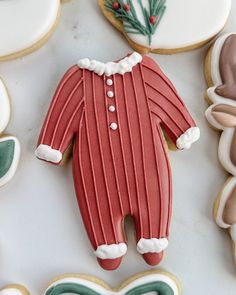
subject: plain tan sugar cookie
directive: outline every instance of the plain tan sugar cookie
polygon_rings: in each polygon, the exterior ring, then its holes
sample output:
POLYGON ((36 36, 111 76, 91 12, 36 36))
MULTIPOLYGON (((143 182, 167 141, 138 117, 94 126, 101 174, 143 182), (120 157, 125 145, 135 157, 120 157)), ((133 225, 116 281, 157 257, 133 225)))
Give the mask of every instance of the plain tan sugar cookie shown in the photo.
POLYGON ((236 178, 236 90, 236 33, 231 33, 221 36, 209 50, 205 62, 205 76, 209 87, 206 96, 207 101, 211 104, 206 113, 206 117, 211 126, 221 132, 221 134, 218 151, 219 160, 225 170, 231 175, 222 188, 215 202, 214 209, 213 211, 216 222, 221 228, 228 229, 229 231, 232 242, 233 254, 235 263, 236 265, 236 178))
POLYGON ((61 2, 68 2, 63 0, 39 0, 12 0, 10 1, 0 1, 0 61, 3 61, 16 58, 30 53, 36 50, 46 42, 55 29, 59 20, 60 12, 61 2))
POLYGON ((98 3, 103 13, 113 26, 123 33, 133 48, 137 51, 144 54, 149 52, 163 54, 171 54, 191 50, 203 46, 221 31, 225 25, 227 21, 231 7, 231 0, 181 0, 123 0, 98 0, 98 3))

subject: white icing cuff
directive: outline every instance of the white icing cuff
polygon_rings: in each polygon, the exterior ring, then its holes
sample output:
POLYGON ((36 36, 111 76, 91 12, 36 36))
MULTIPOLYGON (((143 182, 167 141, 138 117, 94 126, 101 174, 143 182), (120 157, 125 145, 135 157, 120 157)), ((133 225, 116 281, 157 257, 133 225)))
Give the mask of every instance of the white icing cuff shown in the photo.
POLYGON ((153 238, 149 239, 141 238, 137 244, 137 250, 140 254, 151 253, 159 253, 165 250, 168 246, 168 239, 166 238, 159 238, 161 239, 153 238))
POLYGON ((59 151, 51 148, 50 146, 41 144, 42 145, 39 145, 35 152, 36 157, 40 159, 48 161, 54 163, 59 163, 62 159, 62 153, 59 151))
POLYGON ((197 141, 200 137, 200 129, 197 127, 194 127, 190 128, 177 139, 176 144, 177 148, 180 149, 189 149, 193 143, 197 141))
POLYGON ((94 253, 98 258, 103 259, 115 259, 121 257, 126 254, 127 250, 127 245, 124 243, 118 243, 120 244, 116 244, 106 245, 106 244, 98 246, 98 247, 94 253))

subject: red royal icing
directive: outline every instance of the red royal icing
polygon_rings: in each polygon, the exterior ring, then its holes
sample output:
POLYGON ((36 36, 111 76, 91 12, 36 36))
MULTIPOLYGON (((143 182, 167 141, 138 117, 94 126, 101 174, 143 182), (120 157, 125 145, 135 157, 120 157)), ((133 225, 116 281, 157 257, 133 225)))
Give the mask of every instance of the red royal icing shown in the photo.
POLYGON ((65 74, 58 87, 45 120, 38 143, 46 145, 64 154, 74 139, 73 164, 74 184, 83 220, 90 240, 95 250, 99 245, 108 244, 116 244, 125 242, 123 222, 125 216, 130 215, 134 218, 136 230, 136 239, 164 238, 168 237, 171 214, 171 172, 161 126, 174 142, 188 129, 195 126, 194 122, 183 103, 180 99, 175 88, 156 63, 148 57, 143 57, 142 61, 131 70, 123 75, 117 74, 108 77, 104 75, 100 76, 91 71, 74 66, 65 74), (107 91, 113 91, 114 97, 107 97, 107 91), (111 104, 116 109, 112 112, 108 110, 111 104), (116 124, 117 128, 111 129, 112 122, 116 124), (111 79, 113 83, 107 83, 107 79, 111 79))

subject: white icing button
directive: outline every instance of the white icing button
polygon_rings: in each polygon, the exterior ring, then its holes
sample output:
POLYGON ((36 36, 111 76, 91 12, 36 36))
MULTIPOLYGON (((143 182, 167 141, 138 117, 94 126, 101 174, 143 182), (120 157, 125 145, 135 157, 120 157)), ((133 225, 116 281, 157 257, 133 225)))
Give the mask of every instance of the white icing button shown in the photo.
POLYGON ((109 78, 106 82, 106 83, 108 86, 112 86, 113 85, 113 81, 110 79, 109 78))
POLYGON ((116 123, 112 123, 111 122, 110 127, 112 130, 117 130, 118 126, 116 123))
POLYGON ((108 97, 110 98, 114 97, 114 92, 112 91, 108 91, 107 94, 108 97))
POLYGON ((113 105, 109 106, 109 111, 111 112, 115 112, 115 106, 111 106, 113 105))

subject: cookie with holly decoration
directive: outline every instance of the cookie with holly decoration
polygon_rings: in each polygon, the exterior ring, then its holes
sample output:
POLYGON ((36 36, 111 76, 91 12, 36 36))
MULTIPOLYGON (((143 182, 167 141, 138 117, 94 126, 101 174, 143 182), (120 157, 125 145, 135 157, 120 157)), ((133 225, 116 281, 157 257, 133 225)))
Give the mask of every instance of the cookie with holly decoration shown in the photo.
POLYGON ((98 0, 99 5, 103 13, 113 26, 123 33, 128 40, 131 46, 137 51, 141 53, 146 53, 150 52, 164 54, 171 54, 191 50, 202 46, 208 42, 213 38, 222 30, 226 23, 231 9, 231 0, 181 0, 124 0, 98 0))

